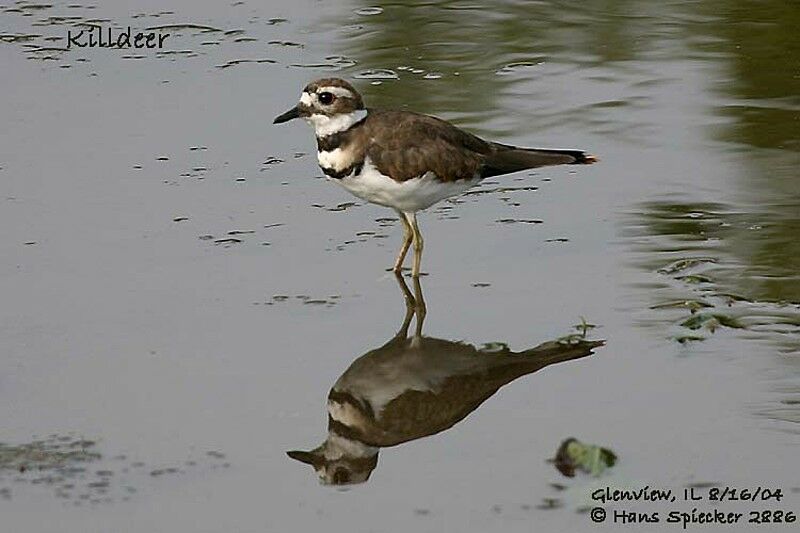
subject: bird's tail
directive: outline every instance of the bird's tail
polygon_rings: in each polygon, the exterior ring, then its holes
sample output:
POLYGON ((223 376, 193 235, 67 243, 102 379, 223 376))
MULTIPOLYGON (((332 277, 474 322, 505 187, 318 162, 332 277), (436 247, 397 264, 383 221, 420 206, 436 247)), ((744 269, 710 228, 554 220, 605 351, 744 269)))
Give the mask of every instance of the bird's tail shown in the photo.
POLYGON ((552 341, 546 342, 535 347, 518 353, 518 355, 538 362, 543 367, 552 364, 564 361, 581 358, 592 354, 594 349, 603 346, 606 342, 602 340, 567 339, 560 341, 552 341))
POLYGON ((501 353, 492 353, 486 354, 490 362, 481 379, 486 383, 492 382, 498 387, 510 382, 519 377, 536 372, 548 366, 555 364, 585 357, 593 354, 595 349, 604 345, 605 341, 590 341, 579 339, 550 341, 520 352, 512 352, 507 349, 501 353))
POLYGON ((598 161, 598 157, 581 150, 559 149, 549 149, 535 148, 529 149, 520 149, 526 152, 543 156, 570 157, 572 160, 563 164, 592 164, 598 161))
POLYGON ((523 148, 495 143, 495 150, 485 161, 483 173, 483 177, 487 177, 499 175, 545 166, 567 164, 591 164, 597 162, 599 158, 580 150, 533 148, 523 148))

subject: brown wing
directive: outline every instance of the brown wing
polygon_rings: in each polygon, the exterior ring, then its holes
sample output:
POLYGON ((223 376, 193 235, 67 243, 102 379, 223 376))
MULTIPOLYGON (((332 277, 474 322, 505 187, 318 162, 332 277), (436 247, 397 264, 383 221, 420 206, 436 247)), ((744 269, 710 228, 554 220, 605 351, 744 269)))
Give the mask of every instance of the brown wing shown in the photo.
POLYGON ((366 154, 381 173, 399 181, 405 181, 432 172, 445 181, 472 179, 477 175, 485 178, 544 166, 566 164, 590 164, 596 161, 595 157, 579 150, 546 149, 542 148, 523 148, 486 141, 438 118, 405 111, 391 111, 371 110, 359 134, 365 135, 366 154))
POLYGON ((380 172, 398 181, 405 181, 432 172, 445 181, 474 178, 480 172, 486 155, 492 152, 491 144, 440 119, 411 112, 371 110, 363 128, 363 134, 367 136, 367 156, 380 172))
POLYGON ((431 359, 440 358, 458 360, 471 356, 475 358, 475 364, 469 368, 461 368, 438 384, 435 390, 422 391, 409 389, 391 400, 371 423, 376 441, 373 445, 390 446, 427 436, 446 430, 462 420, 505 385, 523 376, 534 373, 550 365, 581 358, 592 354, 594 349, 603 345, 603 341, 591 341, 577 340, 570 343, 566 342, 551 341, 518 353, 507 350, 498 353, 479 351, 470 345, 421 336, 420 343, 416 348, 431 359))

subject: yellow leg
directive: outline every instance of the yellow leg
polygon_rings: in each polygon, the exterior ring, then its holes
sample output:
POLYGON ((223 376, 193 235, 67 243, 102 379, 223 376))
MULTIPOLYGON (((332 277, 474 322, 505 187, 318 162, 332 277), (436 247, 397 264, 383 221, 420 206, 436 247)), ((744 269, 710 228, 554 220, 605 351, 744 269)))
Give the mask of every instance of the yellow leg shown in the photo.
POLYGON ((416 312, 417 303, 414 296, 408 288, 401 272, 395 272, 396 279, 403 293, 406 309, 405 317, 402 324, 395 337, 397 339, 406 339, 411 320, 414 316, 416 312))
POLYGON ((423 295, 420 281, 418 277, 413 278, 415 297, 415 305, 416 323, 415 338, 419 339, 422 335, 422 328, 427 312, 426 304, 423 295))
POLYGON ((404 233, 403 242, 399 253, 393 268, 393 271, 397 273, 401 272, 404 260, 410 246, 412 244, 413 234, 412 228, 403 212, 398 212, 404 227, 404 233))
POLYGON ((422 288, 419 278, 413 278, 414 294, 410 291, 401 273, 394 273, 403 294, 406 307, 406 311, 403 322, 400 328, 394 338, 396 340, 403 340, 407 338, 408 331, 412 317, 416 316, 416 326, 414 335, 412 339, 412 346, 418 346, 421 341, 423 324, 427 313, 426 305, 423 297, 422 288))
POLYGON ((414 259, 412 273, 412 277, 419 277, 420 273, 420 267, 424 241, 420 232, 415 213, 408 213, 406 216, 411 227, 412 233, 412 241, 414 248, 414 259))

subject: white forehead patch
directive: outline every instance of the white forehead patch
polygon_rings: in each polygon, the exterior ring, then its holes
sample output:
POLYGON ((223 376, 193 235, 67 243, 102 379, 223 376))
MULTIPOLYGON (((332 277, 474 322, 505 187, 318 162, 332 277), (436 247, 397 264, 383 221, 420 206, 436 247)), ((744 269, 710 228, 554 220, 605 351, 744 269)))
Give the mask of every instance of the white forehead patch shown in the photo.
POLYGON ((311 106, 313 102, 313 98, 312 97, 309 93, 305 92, 304 91, 301 95, 300 102, 301 103, 307 106, 311 106))

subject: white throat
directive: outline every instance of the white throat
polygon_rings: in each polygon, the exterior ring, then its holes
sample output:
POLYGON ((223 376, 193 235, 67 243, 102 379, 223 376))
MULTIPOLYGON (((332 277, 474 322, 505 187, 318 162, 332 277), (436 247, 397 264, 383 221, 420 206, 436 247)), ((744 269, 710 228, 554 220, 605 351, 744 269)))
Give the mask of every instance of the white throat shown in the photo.
POLYGON ((315 128, 315 133, 317 137, 324 137, 344 131, 348 129, 354 124, 363 119, 367 114, 367 110, 356 110, 350 113, 337 115, 331 117, 321 114, 312 114, 304 119, 315 128))

